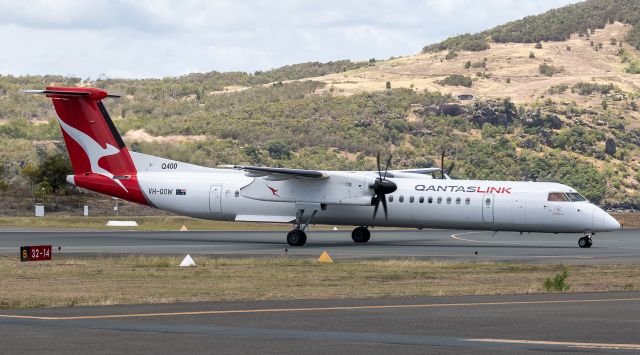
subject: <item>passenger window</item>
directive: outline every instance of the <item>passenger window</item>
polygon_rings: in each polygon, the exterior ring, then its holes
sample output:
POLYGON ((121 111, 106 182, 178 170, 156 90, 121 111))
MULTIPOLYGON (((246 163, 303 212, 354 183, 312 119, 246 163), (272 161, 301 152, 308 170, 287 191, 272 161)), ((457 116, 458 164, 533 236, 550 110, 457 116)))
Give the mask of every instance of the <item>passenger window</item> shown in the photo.
POLYGON ((548 194, 548 201, 552 201, 556 202, 561 201, 570 201, 564 193, 557 192, 553 192, 548 194))
POLYGON ((438 197, 437 199, 437 203, 440 204, 442 203, 442 197, 438 197))
POLYGON ((451 204, 451 199, 452 201, 451 197, 447 197, 446 202, 447 204, 451 204))
POLYGON ((458 206, 461 202, 461 199, 462 198, 458 197, 456 199, 456 203, 458 206))
POLYGON ((239 195, 239 191, 235 191, 234 195, 235 197, 239 197, 240 193, 239 195))
POLYGON ((421 196, 419 198, 419 203, 424 203, 424 198, 425 197, 421 196))
POLYGON ((402 196, 399 196, 399 201, 400 203, 404 202, 404 196, 400 195, 402 196))
POLYGON ((487 206, 491 205, 491 199, 489 198, 488 197, 485 201, 485 203, 487 206))
POLYGON ((465 204, 468 205, 470 204, 470 198, 467 197, 465 200, 465 204))
POLYGON ((414 197, 412 196, 410 196, 409 201, 410 203, 414 203, 414 197))
POLYGON ((428 197, 428 203, 431 204, 433 203, 433 198, 432 197, 428 197))
POLYGON ((394 196, 392 195, 390 196, 389 196, 388 200, 389 202, 393 202, 394 196))

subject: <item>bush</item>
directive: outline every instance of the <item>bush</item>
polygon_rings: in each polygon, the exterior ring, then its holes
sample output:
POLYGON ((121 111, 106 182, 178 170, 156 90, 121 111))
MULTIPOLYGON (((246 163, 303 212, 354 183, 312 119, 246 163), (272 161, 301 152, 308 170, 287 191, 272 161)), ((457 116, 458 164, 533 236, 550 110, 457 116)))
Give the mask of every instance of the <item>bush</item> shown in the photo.
POLYGON ((467 61, 466 63, 465 61, 464 67, 465 69, 469 69, 470 68, 472 64, 471 61, 467 61))
POLYGON ((448 76, 441 80, 436 81, 436 84, 437 83, 444 86, 458 86, 471 87, 473 81, 472 81, 471 77, 463 75, 457 74, 453 74, 448 76))
POLYGON ((276 159, 291 159, 291 152, 290 148, 287 143, 282 140, 272 140, 267 143, 267 150, 271 158, 276 159))
POLYGON ((543 63, 539 65, 539 73, 545 76, 551 77, 552 76, 557 73, 561 72, 561 69, 558 68, 554 66, 546 64, 547 63, 543 63))
POLYGON ((567 277, 569 276, 569 272, 565 269, 560 273, 556 274, 554 278, 546 278, 543 285, 545 291, 550 292, 562 292, 567 291, 571 288, 566 282, 567 277))
POLYGON ((534 47, 534 48, 538 49, 542 49, 542 44, 539 42, 537 42, 534 47))
POLYGON ((583 82, 579 82, 572 87, 572 92, 576 92, 580 95, 585 95, 583 96, 589 95, 595 92, 602 94, 607 94, 614 90, 615 86, 612 84, 599 84, 583 82))
POLYGON ((445 55, 445 59, 448 60, 452 59, 457 57, 457 53, 455 51, 451 50, 445 55))
POLYGON ((568 85, 564 84, 557 84, 559 85, 554 85, 549 88, 548 91, 549 94, 559 94, 564 93, 567 91, 568 87, 568 85))
POLYGON ((532 52, 529 52, 529 58, 531 59, 535 58, 535 56, 534 52, 530 51, 532 52))

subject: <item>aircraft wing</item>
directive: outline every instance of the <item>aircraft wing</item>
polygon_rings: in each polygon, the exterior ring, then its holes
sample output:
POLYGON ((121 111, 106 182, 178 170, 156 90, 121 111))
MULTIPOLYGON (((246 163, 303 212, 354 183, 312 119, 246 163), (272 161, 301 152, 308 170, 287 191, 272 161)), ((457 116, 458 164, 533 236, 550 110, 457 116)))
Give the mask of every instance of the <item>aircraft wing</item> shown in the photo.
MULTIPOLYGON (((325 179, 329 177, 327 173, 319 171, 313 170, 278 168, 267 167, 243 166, 235 165, 231 168, 245 171, 245 175, 252 177, 263 177, 268 180, 279 181, 293 179, 325 179)), ((228 165, 223 167, 229 167, 228 165)))

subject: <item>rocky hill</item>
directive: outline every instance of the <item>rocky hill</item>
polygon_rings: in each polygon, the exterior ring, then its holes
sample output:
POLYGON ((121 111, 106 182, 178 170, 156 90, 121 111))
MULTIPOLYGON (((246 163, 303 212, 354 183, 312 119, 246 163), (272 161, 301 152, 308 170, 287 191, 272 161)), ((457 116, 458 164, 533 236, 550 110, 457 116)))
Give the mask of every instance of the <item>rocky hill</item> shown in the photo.
POLYGON ((395 167, 432 166, 443 149, 456 163, 455 176, 468 178, 560 181, 572 185, 597 203, 640 207, 640 117, 638 112, 640 80, 640 56, 635 43, 635 12, 623 12, 638 1, 615 2, 592 0, 518 21, 462 38, 466 41, 480 41, 472 46, 452 45, 461 41, 458 37, 427 48, 424 52, 406 57, 358 62, 307 63, 256 73, 204 73, 175 78, 139 80, 113 79, 84 82, 76 78, 53 77, 0 77, 0 195, 29 194, 29 188, 65 194, 67 190, 51 181, 56 177, 28 173, 24 167, 50 166, 61 153, 59 130, 52 120, 54 114, 47 99, 17 94, 18 89, 41 87, 50 84, 96 86, 124 95, 106 104, 131 149, 204 165, 240 163, 323 169, 373 169, 376 151, 393 152, 395 167), (534 28, 533 36, 524 36, 521 28, 534 28), (569 14, 576 18, 568 23, 558 21, 569 14), (537 30, 544 27, 551 28, 546 35, 537 30))

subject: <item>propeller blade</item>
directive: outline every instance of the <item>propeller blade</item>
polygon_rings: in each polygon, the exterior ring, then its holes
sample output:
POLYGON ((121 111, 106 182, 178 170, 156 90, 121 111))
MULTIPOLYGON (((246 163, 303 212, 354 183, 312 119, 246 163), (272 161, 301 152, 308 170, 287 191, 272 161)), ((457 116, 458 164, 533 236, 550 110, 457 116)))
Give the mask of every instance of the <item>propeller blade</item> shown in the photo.
POLYGON ((386 200, 386 196, 384 195, 383 194, 380 200, 382 202, 383 210, 385 215, 385 219, 388 219, 387 204, 386 200))
POLYGON ((440 170, 441 172, 441 179, 444 179, 444 165, 445 151, 443 150, 441 154, 440 170))
POLYGON ((386 179, 387 173, 391 163, 392 157, 392 155, 390 154, 387 160, 384 174, 383 179, 383 180, 386 179))
POLYGON ((449 166, 446 173, 448 175, 450 175, 451 172, 455 166, 455 162, 452 162, 449 166))
POLYGON ((377 214, 378 208, 380 203, 380 199, 376 197, 376 204, 375 202, 374 207, 373 217, 375 220, 375 218, 377 214))
POLYGON ((380 160, 380 152, 377 153, 377 158, 376 160, 377 164, 377 168, 379 175, 380 179, 382 179, 381 167, 380 160))

